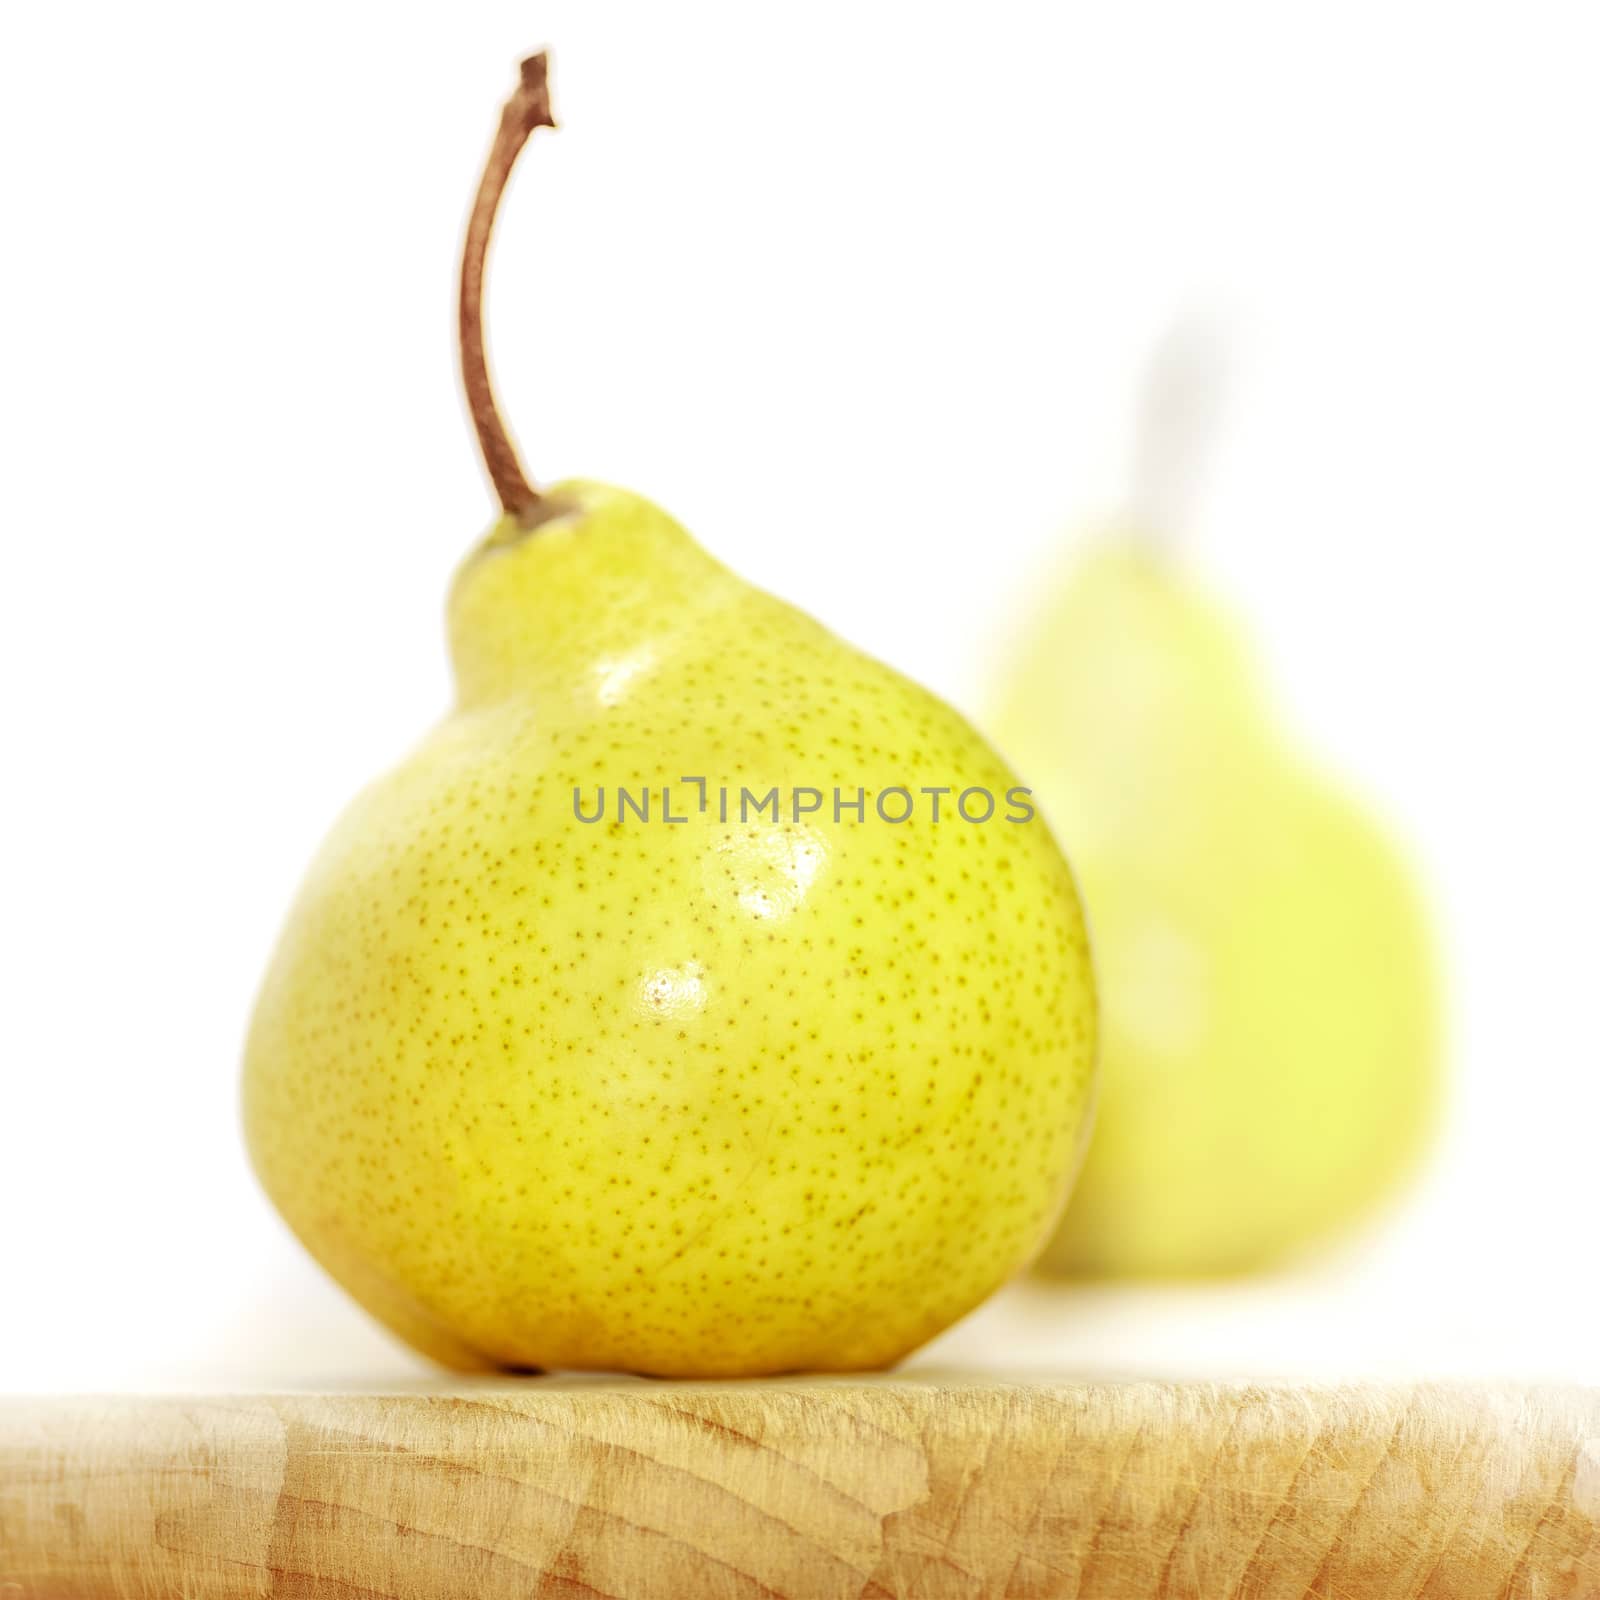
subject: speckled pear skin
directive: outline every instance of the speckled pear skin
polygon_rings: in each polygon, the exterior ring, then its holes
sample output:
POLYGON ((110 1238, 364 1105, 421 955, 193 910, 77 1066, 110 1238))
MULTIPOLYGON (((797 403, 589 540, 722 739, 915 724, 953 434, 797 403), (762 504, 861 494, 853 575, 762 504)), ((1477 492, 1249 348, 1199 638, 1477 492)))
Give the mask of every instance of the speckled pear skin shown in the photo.
POLYGON ((1103 1035, 1103 1090, 1092 1151, 1043 1267, 1063 1274, 1157 1278, 1225 1276, 1269 1267, 1336 1237, 1378 1208, 1416 1168, 1435 1124, 1441 1089, 1441 1002, 1428 921, 1406 862, 1371 818, 1293 749, 1260 694, 1260 676, 1233 622, 1130 529, 1084 554, 1050 595, 1000 694, 992 725, 1005 750, 1022 765, 1079 872, 1094 933, 1103 1035))
POLYGON ((457 574, 449 614, 459 704, 405 763, 356 799, 311 866, 265 979, 248 1041, 244 1078, 246 1140, 265 1189, 310 1251, 368 1310, 417 1347, 453 1367, 581 1368, 706 1377, 891 1365, 977 1304, 1037 1253, 1059 1215, 1087 1137, 1096 1051, 1096 1008, 1084 925, 1071 873, 1042 820, 1004 821, 1011 771, 951 708, 720 566, 655 506, 621 491, 576 482, 553 489, 532 532, 503 521, 457 574), (878 820, 871 797, 888 785, 990 788, 1002 803, 988 823, 878 820), (572 799, 616 786, 669 788, 682 823, 576 820, 572 799), (830 804, 800 818, 719 821, 717 789, 821 788, 830 804), (833 786, 868 790, 867 820, 833 816, 833 786))

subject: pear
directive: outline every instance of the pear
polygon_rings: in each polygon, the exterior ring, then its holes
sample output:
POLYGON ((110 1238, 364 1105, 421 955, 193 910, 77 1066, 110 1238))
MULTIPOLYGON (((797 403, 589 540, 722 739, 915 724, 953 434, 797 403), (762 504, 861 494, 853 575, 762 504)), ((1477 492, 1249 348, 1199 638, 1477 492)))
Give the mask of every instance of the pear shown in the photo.
POLYGON ((723 567, 650 501, 587 480, 531 487, 496 413, 482 350, 480 293, 490 225, 511 164, 534 126, 550 124, 544 57, 532 58, 506 110, 470 223, 462 277, 462 359, 472 416, 505 513, 457 572, 448 607, 457 703, 407 760, 357 798, 314 859, 269 967, 248 1036, 243 1087, 246 1140, 263 1186, 310 1252, 370 1312, 419 1349, 454 1368, 586 1368, 701 1377, 885 1366, 936 1334, 1032 1259, 1055 1224, 1086 1140, 1096 1053, 1096 1005, 1082 914, 1070 869, 1012 772, 950 707, 723 567))
POLYGON ((1432 1125, 1439 1080, 1439 1001, 1426 917, 1403 860, 1375 822, 1291 747, 1277 725, 1238 625, 1185 579, 1173 548, 1175 464, 1188 472, 1194 443, 1181 426, 1186 407, 1199 405, 1192 339, 1157 362, 1150 413, 1162 423, 1131 497, 1133 510, 1093 539, 1045 601, 998 692, 991 727, 1003 751, 1027 773, 1080 878, 1093 931, 1102 1015, 1103 1081, 1095 1137, 1070 1207, 1042 1265, 1067 1274, 1159 1277, 1231 1274, 1268 1266, 1337 1236, 1379 1205, 1416 1165, 1432 1125))

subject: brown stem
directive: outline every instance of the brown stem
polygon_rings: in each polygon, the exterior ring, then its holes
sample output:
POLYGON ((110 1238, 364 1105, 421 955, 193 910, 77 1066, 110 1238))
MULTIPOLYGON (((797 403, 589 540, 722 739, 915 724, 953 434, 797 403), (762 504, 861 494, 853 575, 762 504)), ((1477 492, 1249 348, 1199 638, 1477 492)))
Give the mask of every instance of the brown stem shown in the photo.
POLYGON ((547 56, 542 52, 522 62, 520 82, 503 109, 500 125, 482 176, 469 221, 460 269, 459 338, 462 374, 469 407, 487 469, 502 506, 507 513, 526 521, 541 497, 527 479, 497 408, 487 368, 483 335, 482 300, 485 262, 495 215, 515 160, 535 127, 554 127, 547 85, 547 56))

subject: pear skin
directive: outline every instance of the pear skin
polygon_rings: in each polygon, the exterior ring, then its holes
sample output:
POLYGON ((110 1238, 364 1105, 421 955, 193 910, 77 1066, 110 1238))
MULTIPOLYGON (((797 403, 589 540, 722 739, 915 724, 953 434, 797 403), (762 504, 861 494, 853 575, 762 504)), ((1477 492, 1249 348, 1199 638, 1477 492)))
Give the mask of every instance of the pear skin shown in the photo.
POLYGON ((598 1368, 695 1377, 884 1367, 959 1318, 1032 1258, 1053 1228, 1086 1139, 1097 1019, 1085 929, 1071 873, 1042 820, 1005 821, 1014 775, 952 709, 716 563, 659 509, 623 491, 574 482, 551 489, 536 527, 502 522, 458 574, 449 611, 459 704, 403 765, 357 798, 311 866, 270 967, 249 1034, 244 1080, 247 1143, 266 1191, 314 1256, 371 1312, 419 1348, 454 1366, 598 1368), (873 798, 889 786, 946 789, 941 820, 882 821, 873 798), (782 793, 782 814, 722 820, 718 795, 782 793), (1001 797, 992 820, 971 824, 951 808, 971 788, 1001 797), (616 815, 615 786, 651 791, 651 820, 616 815), (794 787, 821 790, 823 807, 794 814, 794 787), (600 822, 577 817, 593 810, 599 786, 614 797, 600 822), (865 818, 833 809, 866 787, 865 818))

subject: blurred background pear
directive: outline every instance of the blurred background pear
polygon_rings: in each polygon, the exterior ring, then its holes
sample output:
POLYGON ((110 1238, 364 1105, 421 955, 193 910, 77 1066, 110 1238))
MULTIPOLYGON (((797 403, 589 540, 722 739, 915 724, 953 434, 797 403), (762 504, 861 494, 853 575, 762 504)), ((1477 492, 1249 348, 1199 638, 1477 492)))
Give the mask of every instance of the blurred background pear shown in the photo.
POLYGON ((1103 1069, 1100 1108, 1085 1171, 1042 1268, 1067 1274, 1181 1277, 1231 1274, 1268 1266, 1339 1233, 1391 1195, 1425 1148, 1439 1093, 1440 1007, 1426 918, 1405 862, 1374 820, 1290 744, 1236 621, 1191 582, 1174 548, 1215 406, 1219 353, 1214 330, 1180 327, 1151 366, 1126 510, 1081 546, 1035 616, 998 692, 991 731, 1033 790, 1081 876, 1101 988, 1103 1069))

